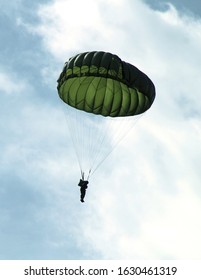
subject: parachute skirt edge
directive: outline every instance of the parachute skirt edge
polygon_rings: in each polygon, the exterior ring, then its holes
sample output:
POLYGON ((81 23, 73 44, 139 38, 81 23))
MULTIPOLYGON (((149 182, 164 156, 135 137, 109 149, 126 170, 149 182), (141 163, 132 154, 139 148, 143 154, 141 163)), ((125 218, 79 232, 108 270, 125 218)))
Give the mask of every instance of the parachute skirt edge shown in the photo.
POLYGON ((124 84, 118 81, 109 78, 88 76, 84 76, 82 77, 76 77, 70 78, 63 82, 63 83, 58 90, 60 98, 67 104, 70 106, 83 111, 104 116, 115 117, 123 117, 136 115, 145 112, 151 105, 149 99, 135 88, 131 88, 124 84))

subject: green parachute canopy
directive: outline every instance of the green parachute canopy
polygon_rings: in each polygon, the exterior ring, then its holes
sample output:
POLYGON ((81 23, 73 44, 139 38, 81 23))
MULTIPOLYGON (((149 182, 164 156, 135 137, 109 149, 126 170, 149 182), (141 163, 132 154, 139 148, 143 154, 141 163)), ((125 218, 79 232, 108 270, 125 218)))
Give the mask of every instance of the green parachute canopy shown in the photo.
POLYGON ((133 65, 123 61, 116 55, 106 52, 96 51, 79 54, 71 58, 66 62, 62 72, 58 80, 58 92, 61 99, 70 106, 80 110, 98 115, 114 117, 122 117, 138 115, 144 112, 150 108, 155 98, 155 88, 153 83, 146 75, 133 65))

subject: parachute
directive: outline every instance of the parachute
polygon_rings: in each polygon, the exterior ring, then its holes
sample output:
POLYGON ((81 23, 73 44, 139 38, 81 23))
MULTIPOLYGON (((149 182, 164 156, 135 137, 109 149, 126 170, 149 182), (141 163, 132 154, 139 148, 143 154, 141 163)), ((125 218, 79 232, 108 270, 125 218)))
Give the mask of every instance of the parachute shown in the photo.
POLYGON ((155 98, 155 86, 148 76, 132 65, 123 61, 118 56, 108 52, 98 51, 80 53, 72 57, 66 62, 57 82, 58 93, 62 101, 66 103, 68 125, 72 138, 80 167, 81 174, 88 173, 88 176, 95 171, 122 138, 122 128, 124 136, 130 128, 128 124, 134 117, 143 113, 149 109, 153 103, 155 98))

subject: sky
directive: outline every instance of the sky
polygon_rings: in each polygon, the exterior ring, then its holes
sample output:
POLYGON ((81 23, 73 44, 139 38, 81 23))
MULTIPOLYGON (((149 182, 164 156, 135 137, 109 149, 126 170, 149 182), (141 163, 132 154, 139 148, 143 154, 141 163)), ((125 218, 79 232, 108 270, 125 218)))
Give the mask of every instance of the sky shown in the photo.
POLYGON ((12 2, 0 0, 0 130, 0 259, 10 260, 31 259, 98 259, 201 259, 201 192, 200 185, 201 151, 200 147, 201 133, 200 94, 201 84, 200 75, 201 53, 201 5, 199 1, 115 0, 59 0, 43 1, 17 0, 12 2), (156 88, 156 98, 153 105, 100 167, 91 179, 85 203, 80 203, 78 183, 80 174, 78 164, 68 130, 62 103, 57 94, 57 79, 65 61, 70 57, 79 53, 93 50, 102 50, 110 52, 135 65, 152 79, 156 88))

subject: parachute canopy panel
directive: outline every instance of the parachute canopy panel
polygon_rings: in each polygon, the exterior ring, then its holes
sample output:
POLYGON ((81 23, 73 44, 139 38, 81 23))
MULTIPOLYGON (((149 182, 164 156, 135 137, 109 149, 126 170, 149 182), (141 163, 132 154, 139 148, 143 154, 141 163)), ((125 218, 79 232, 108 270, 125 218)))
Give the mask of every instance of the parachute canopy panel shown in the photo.
POLYGON ((117 117, 123 117, 141 114, 150 108, 155 98, 155 88, 153 83, 146 75, 133 65, 123 61, 116 55, 107 52, 97 51, 92 52, 87 52, 79 54, 71 58, 66 62, 58 80, 58 92, 61 99, 67 104, 77 109, 91 113, 104 116, 117 117))

